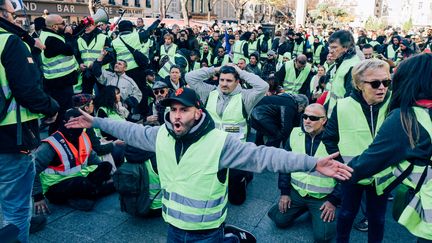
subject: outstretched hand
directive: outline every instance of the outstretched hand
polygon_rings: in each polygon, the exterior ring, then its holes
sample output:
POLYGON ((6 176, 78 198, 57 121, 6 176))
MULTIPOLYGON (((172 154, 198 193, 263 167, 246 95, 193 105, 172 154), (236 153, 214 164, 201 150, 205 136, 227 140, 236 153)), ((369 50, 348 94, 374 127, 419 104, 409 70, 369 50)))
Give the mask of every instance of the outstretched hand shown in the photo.
POLYGON ((335 160, 333 159, 335 158, 339 155, 339 151, 326 157, 320 158, 317 163, 315 169, 322 174, 336 179, 343 180, 348 180, 351 176, 351 172, 353 172, 352 168, 346 165, 335 160))
POLYGON ((66 128, 91 128, 93 123, 94 117, 83 111, 84 110, 79 109, 82 115, 78 117, 71 118, 65 125, 66 128))

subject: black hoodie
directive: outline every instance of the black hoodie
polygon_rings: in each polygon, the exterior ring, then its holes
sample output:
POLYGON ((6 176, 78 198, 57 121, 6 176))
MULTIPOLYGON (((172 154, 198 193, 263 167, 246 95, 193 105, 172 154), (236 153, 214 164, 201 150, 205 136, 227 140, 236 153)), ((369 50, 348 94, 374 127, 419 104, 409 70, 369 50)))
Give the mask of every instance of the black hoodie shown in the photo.
MULTIPOLYGON (((377 118, 380 109, 385 103, 389 98, 390 94, 388 90, 384 100, 384 101, 376 105, 368 105, 364 99, 360 91, 353 90, 350 96, 356 101, 359 102, 362 108, 363 114, 366 119, 368 123, 369 128, 372 134, 376 133, 377 118)), ((338 124, 337 107, 337 103, 334 109, 330 118, 327 123, 325 132, 322 140, 326 147, 328 153, 331 154, 339 151, 338 144, 340 140, 338 124)), ((343 162, 341 155, 339 155, 336 159, 343 162)))

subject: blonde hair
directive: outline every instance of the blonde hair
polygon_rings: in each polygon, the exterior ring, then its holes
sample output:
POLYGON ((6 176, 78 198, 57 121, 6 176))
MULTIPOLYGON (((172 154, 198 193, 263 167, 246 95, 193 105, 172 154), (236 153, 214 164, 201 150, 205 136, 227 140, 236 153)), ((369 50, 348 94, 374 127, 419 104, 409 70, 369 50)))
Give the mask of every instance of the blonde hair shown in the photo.
POLYGON ((362 81, 363 76, 366 71, 371 70, 375 70, 384 68, 389 74, 389 78, 390 76, 389 67, 388 63, 379 59, 375 59, 373 58, 371 59, 367 59, 362 61, 353 67, 352 72, 352 84, 355 89, 359 91, 360 91, 359 86, 362 81))

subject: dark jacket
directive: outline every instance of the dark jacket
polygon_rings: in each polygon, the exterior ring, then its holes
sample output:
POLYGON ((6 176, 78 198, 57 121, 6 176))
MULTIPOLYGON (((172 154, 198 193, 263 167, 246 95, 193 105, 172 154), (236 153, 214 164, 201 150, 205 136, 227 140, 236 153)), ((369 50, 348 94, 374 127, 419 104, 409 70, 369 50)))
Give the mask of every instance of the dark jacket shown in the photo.
MULTIPOLYGON (((308 134, 302 129, 305 134, 305 150, 307 155, 314 156, 322 139, 323 132, 317 135, 313 138, 308 134)), ((281 191, 281 195, 289 195, 292 188, 291 183, 291 174, 280 173, 278 180, 278 187, 281 191)), ((337 185, 334 189, 332 193, 328 195, 326 199, 335 206, 339 205, 341 201, 342 194, 341 193, 340 186, 337 185)), ((292 151, 291 145, 288 141, 285 147, 286 151, 292 151)))
POLYGON ((265 145, 279 147, 281 142, 285 142, 294 127, 299 126, 300 116, 296 102, 293 99, 289 94, 284 94, 282 95, 266 96, 262 98, 251 112, 250 124, 259 133, 268 137, 268 141, 265 145))
MULTIPOLYGON (((334 109, 330 118, 327 123, 325 131, 322 139, 328 153, 331 154, 339 151, 338 144, 340 139, 339 132, 338 124, 337 107, 337 103, 334 109)), ((383 102, 379 104, 375 105, 368 105, 359 91, 353 90, 350 96, 355 100, 360 103, 361 107, 362 107, 363 115, 366 119, 368 123, 369 129, 373 135, 376 130, 377 120, 378 114, 380 109, 389 98, 389 90, 383 102)), ((336 159, 342 162, 344 162, 340 154, 336 159)))
MULTIPOLYGON (((429 161, 432 156, 431 138, 427 130, 420 124, 418 132, 413 128, 413 137, 418 139, 414 147, 411 147, 408 137, 402 125, 401 118, 401 110, 398 108, 389 113, 388 117, 386 118, 372 144, 360 155, 351 160, 349 164, 354 170, 350 182, 355 183, 364 178, 367 178, 377 173, 390 166, 396 165, 405 160, 410 160, 416 164, 423 165, 425 161, 429 161)), ((429 113, 432 118, 432 112, 429 108, 429 113)))
MULTIPOLYGON (((170 77, 171 76, 167 76, 163 81, 164 82, 167 84, 170 90, 175 90, 175 89, 171 82, 170 77)), ((181 77, 179 81, 179 86, 180 88, 185 86, 187 85, 185 80, 183 80, 185 79, 181 77)))
MULTIPOLYGON (((57 38, 49 36, 44 43, 46 47, 42 55, 48 58, 52 58, 60 55, 71 56, 75 55, 74 48, 74 38, 69 34, 64 34, 65 42, 64 42, 57 38)), ((53 88, 64 88, 76 84, 78 81, 78 71, 74 71, 62 77, 51 79, 44 79, 44 83, 45 87, 52 89, 53 88)), ((43 31, 49 32, 57 34, 57 33, 49 29, 45 28, 44 27, 43 31)))
MULTIPOLYGON (((57 112, 59 107, 56 101, 51 98, 43 91, 41 78, 39 69, 33 60, 31 53, 17 35, 12 35, 7 41, 1 54, 1 62, 5 69, 7 79, 13 96, 18 104, 34 113, 40 113, 50 117, 54 116, 57 112)), ((16 124, 0 126, 0 153, 13 153, 31 150, 37 147, 40 144, 38 120, 37 119, 22 123, 22 145, 17 145, 17 128, 16 124)), ((5 29, 9 31, 9 27, 1 26, 5 29)))

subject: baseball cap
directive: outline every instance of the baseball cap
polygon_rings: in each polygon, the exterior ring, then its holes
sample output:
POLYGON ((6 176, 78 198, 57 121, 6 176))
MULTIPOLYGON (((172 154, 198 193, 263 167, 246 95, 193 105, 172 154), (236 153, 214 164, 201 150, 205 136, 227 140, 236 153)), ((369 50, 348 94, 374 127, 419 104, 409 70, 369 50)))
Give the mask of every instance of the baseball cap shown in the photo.
POLYGON ((132 22, 128 20, 124 20, 120 22, 118 26, 120 32, 125 31, 131 31, 133 30, 133 26, 134 26, 132 22))
POLYGON ((173 103, 175 102, 180 103, 185 106, 190 107, 195 106, 193 107, 201 108, 201 102, 198 97, 198 96, 195 91, 189 88, 179 88, 174 92, 167 98, 161 101, 162 106, 169 106, 173 103))
POLYGON ((76 107, 80 107, 89 104, 94 98, 94 96, 90 94, 77 94, 73 96, 72 95, 73 106, 76 107))
POLYGON ((165 82, 161 81, 157 81, 153 84, 152 88, 153 90, 157 89, 168 88, 168 86, 165 82))

